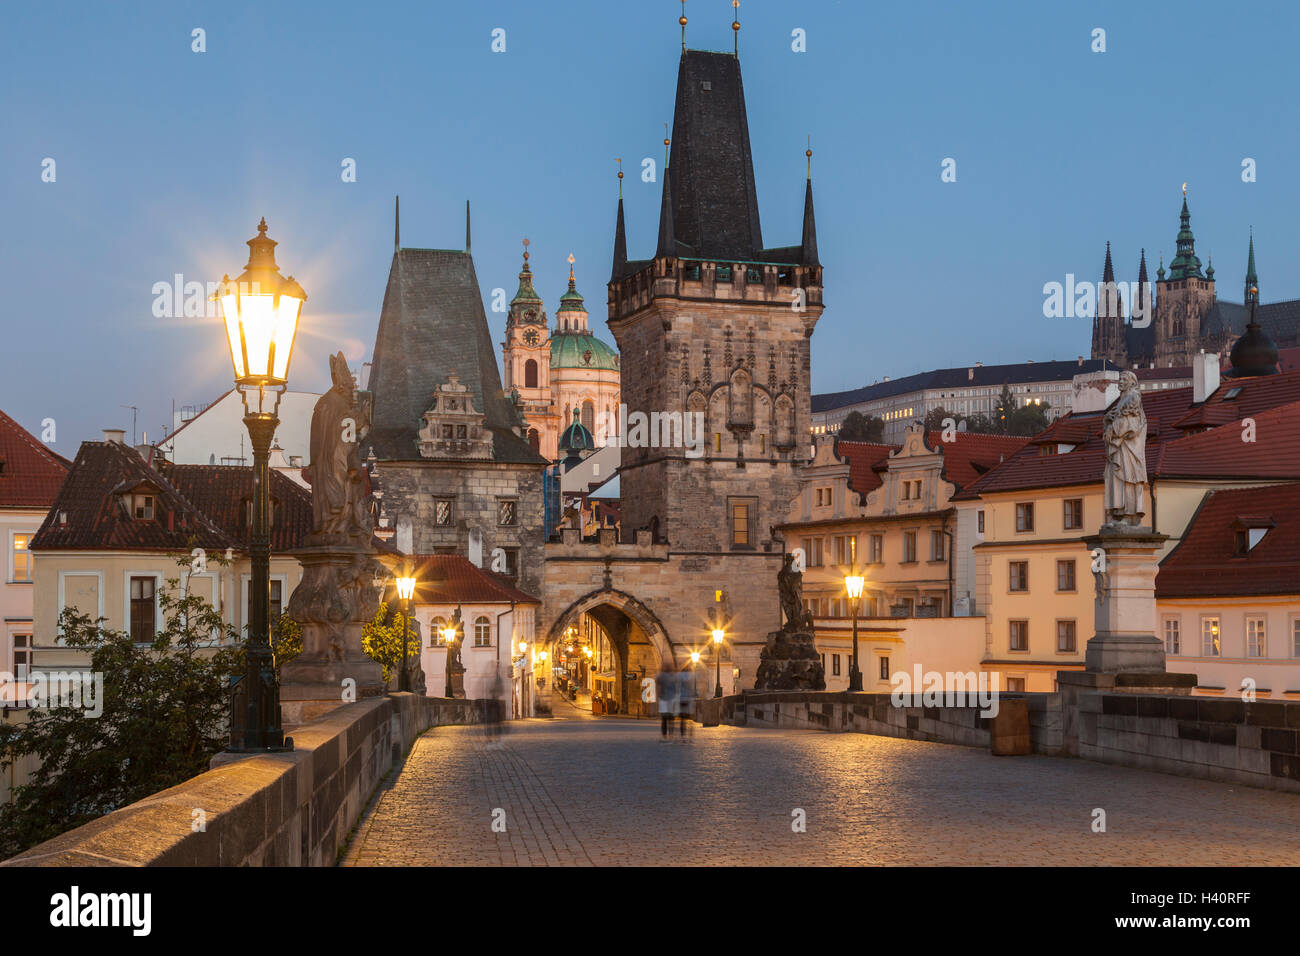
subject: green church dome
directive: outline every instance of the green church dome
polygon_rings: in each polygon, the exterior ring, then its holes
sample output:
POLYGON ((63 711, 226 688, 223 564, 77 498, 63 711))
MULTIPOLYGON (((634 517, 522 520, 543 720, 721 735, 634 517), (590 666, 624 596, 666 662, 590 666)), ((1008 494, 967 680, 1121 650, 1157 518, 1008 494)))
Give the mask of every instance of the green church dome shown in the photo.
POLYGON ((571 332, 555 331, 551 338, 551 359, 550 364, 552 369, 598 369, 618 371, 620 367, 620 359, 616 351, 589 332, 571 332))

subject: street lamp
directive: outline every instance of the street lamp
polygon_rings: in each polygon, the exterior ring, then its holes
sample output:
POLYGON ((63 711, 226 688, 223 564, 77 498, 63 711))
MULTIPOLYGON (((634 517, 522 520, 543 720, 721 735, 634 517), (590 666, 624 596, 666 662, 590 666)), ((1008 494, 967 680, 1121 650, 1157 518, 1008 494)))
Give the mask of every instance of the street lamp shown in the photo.
POLYGON ((270 596, 269 591, 270 534, 269 452, 278 422, 278 406, 287 383, 287 373, 298 322, 306 294, 293 277, 282 278, 273 253, 277 243, 267 237, 264 217, 258 227, 258 236, 247 241, 250 250, 248 264, 236 281, 225 275, 215 297, 221 304, 236 386, 240 393, 253 452, 250 607, 245 674, 232 680, 231 752, 247 752, 292 750, 292 738, 285 739, 281 723, 279 691, 269 633, 270 596))
POLYGON ((720 679, 721 646, 725 636, 724 630, 721 627, 712 629, 712 638, 714 646, 716 663, 716 681, 714 697, 719 698, 723 696, 720 679))
POLYGON ((409 692, 411 687, 408 660, 409 626, 412 600, 416 583, 416 579, 412 576, 401 576, 396 578, 396 588, 398 595, 405 603, 404 623, 402 643, 402 664, 399 682, 399 691, 409 692))
POLYGON ((446 654, 445 679, 445 697, 449 699, 453 697, 452 676, 452 650, 458 632, 454 624, 443 629, 442 633, 447 650, 446 654))
POLYGON ((846 590, 852 604, 852 635, 853 647, 849 679, 849 691, 862 691, 863 687, 862 675, 858 664, 858 624, 859 604, 866 578, 855 569, 844 577, 846 590))

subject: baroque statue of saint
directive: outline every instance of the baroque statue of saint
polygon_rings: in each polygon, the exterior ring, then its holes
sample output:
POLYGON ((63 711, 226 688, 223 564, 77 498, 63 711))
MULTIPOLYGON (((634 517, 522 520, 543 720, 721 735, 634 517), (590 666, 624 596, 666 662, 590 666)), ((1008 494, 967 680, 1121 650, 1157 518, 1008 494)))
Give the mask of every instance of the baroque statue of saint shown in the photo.
POLYGON ((343 352, 329 357, 333 387, 319 399, 314 407, 310 432, 310 462, 305 474, 312 488, 313 527, 312 544, 368 543, 372 532, 373 519, 367 506, 366 481, 360 454, 360 443, 369 426, 369 409, 359 402, 356 386, 343 352))
POLYGON ((1145 455, 1147 424, 1136 376, 1131 370, 1120 374, 1120 397, 1105 414, 1103 435, 1106 448, 1106 461, 1104 477, 1104 525, 1137 527, 1145 513, 1145 503, 1147 474, 1145 455))

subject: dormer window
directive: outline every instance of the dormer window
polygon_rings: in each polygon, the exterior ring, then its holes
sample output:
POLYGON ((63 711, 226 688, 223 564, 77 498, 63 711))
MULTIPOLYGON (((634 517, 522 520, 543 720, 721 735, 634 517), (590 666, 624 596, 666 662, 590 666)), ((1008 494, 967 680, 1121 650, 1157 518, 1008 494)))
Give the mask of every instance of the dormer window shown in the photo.
POLYGON ((132 496, 132 513, 135 519, 144 520, 150 520, 154 519, 155 509, 154 495, 136 494, 132 496))
POLYGON ((1271 518, 1260 516, 1240 516, 1233 522, 1234 536, 1234 556, 1245 556, 1259 544, 1267 534, 1276 524, 1271 518))

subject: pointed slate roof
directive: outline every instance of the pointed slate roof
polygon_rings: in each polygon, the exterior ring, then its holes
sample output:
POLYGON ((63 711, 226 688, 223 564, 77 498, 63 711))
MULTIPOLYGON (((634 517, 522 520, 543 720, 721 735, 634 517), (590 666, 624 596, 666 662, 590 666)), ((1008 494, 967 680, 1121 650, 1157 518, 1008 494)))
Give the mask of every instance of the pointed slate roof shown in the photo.
POLYGON ((466 251, 402 248, 394 254, 377 332, 369 389, 373 396, 372 426, 366 442, 380 460, 419 460, 418 435, 423 413, 429 408, 435 387, 446 382, 450 371, 472 392, 475 409, 484 412, 484 424, 494 435, 494 458, 498 461, 545 464, 544 460, 512 429, 521 423, 517 410, 504 393, 471 254, 466 251))
POLYGON ((738 58, 731 54, 684 49, 680 60, 672 136, 670 165, 674 175, 665 179, 665 189, 669 189, 672 235, 682 256, 750 261, 760 261, 763 247, 744 95, 738 58))
POLYGON ((820 265, 818 257, 811 177, 809 177, 806 182, 801 252, 801 263, 809 265, 820 265))

